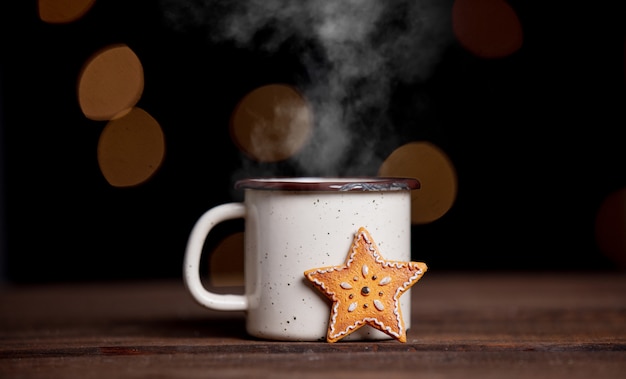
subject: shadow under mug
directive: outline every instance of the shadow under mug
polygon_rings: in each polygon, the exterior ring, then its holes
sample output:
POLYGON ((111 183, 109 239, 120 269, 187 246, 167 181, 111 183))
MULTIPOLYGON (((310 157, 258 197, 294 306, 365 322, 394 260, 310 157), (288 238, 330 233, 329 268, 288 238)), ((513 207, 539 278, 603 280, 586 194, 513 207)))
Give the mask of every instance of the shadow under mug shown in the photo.
MULTIPOLYGON (((246 311, 246 333, 262 339, 289 341, 322 341, 326 339, 331 303, 304 277, 304 272, 310 269, 344 264, 354 237, 360 227, 366 228, 376 242, 382 255, 388 260, 407 261, 411 260, 411 191, 420 188, 419 180, 411 178, 356 177, 351 178, 302 177, 298 178, 255 178, 241 180, 235 183, 235 188, 244 190, 244 201, 221 204, 208 210, 198 219, 189 236, 184 259, 183 277, 187 290, 199 304, 212 310, 231 311, 246 311), (202 284, 199 267, 204 243, 212 228, 222 221, 244 218, 244 294, 217 294, 206 289, 202 284)), ((365 326, 347 336, 344 340, 389 340, 390 336, 369 326, 365 326)), ((410 328, 411 294, 404 294, 400 305, 406 328, 410 328)))

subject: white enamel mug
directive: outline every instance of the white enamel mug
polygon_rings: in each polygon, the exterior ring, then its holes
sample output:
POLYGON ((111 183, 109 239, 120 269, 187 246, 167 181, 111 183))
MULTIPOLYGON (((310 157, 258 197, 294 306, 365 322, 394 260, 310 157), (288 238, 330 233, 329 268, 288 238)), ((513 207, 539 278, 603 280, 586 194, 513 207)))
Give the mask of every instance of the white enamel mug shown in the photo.
MULTIPOLYGON (((263 339, 287 341, 322 341, 326 339, 331 303, 305 279, 304 272, 312 268, 340 265, 346 261, 355 234, 362 226, 368 230, 385 259, 400 261, 411 261, 411 191, 420 188, 418 179, 373 177, 335 178, 302 177, 298 178, 257 178, 241 180, 235 183, 235 188, 244 190, 244 201, 221 204, 206 211, 197 221, 189 237, 184 259, 183 278, 188 291, 199 304, 213 310, 246 312, 246 329, 249 335, 263 339), (206 289, 202 284, 199 265, 205 240, 213 227, 222 221, 244 218, 244 294, 217 294, 206 289)), ((368 325, 348 335, 344 340, 389 340, 390 336, 368 325)), ((411 298, 409 293, 403 295, 400 305, 407 331, 410 327, 411 298)))

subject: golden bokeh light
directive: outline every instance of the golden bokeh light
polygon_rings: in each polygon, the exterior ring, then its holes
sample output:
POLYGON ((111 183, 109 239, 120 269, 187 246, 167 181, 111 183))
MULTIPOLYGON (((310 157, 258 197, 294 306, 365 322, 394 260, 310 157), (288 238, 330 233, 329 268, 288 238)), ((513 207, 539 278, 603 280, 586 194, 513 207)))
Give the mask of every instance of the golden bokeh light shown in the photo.
POLYGON ((63 24, 73 22, 81 18, 91 9, 95 2, 95 0, 38 0, 37 7, 39 17, 42 21, 53 24, 63 24))
POLYGON ((298 152, 310 138, 312 131, 312 115, 309 105, 302 95, 292 86, 281 84, 270 84, 255 89, 242 98, 232 114, 230 128, 231 137, 240 150, 247 154, 250 158, 263 162, 275 162, 287 159, 298 152))
POLYGON ((216 248, 211 252, 209 266, 209 274, 210 283, 214 286, 239 286, 244 284, 244 232, 238 232, 228 236, 222 240, 216 248))
POLYGON ((460 44, 466 49, 477 56, 484 58, 499 58, 507 56, 515 52, 521 48, 523 41, 522 25, 514 9, 505 0, 455 0, 452 10, 453 31, 460 44))
POLYGON ((379 170, 378 175, 388 177, 410 177, 418 179, 422 185, 419 191, 412 191, 411 220, 413 224, 426 224, 441 218, 452 206, 457 196, 457 177, 455 168, 446 154, 440 148, 429 142, 419 141, 409 143, 401 146, 392 152, 383 163, 379 170))
POLYGON ((595 236, 597 245, 602 252, 604 254, 621 268, 626 270, 626 187, 609 194, 602 203, 596 215, 595 226, 595 236))
POLYGON ((165 154, 165 141, 163 132, 158 122, 142 109, 134 107, 131 112, 123 117, 109 122, 101 133, 97 150, 97 156, 100 169, 105 178, 113 187, 129 187, 138 185, 151 178, 161 165, 165 154))
POLYGON ((94 54, 84 65, 79 75, 77 92, 80 108, 86 117, 92 120, 111 120, 122 117, 135 106, 143 93, 144 85, 143 67, 137 55, 126 45, 120 44, 106 47, 94 54))

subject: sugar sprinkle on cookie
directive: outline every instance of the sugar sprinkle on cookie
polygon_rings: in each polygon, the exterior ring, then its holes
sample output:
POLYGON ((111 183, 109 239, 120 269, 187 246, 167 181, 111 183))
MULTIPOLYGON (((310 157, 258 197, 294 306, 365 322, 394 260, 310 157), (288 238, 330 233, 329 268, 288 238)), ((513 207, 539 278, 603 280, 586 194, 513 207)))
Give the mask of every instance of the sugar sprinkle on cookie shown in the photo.
POLYGON ((406 342, 406 330, 400 306, 400 296, 416 283, 427 270, 426 264, 421 262, 388 261, 383 258, 371 235, 365 228, 361 227, 355 235, 349 254, 344 265, 311 269, 304 272, 305 277, 332 301, 327 337, 328 342, 333 343, 345 337, 365 325, 370 325, 401 342, 406 342))

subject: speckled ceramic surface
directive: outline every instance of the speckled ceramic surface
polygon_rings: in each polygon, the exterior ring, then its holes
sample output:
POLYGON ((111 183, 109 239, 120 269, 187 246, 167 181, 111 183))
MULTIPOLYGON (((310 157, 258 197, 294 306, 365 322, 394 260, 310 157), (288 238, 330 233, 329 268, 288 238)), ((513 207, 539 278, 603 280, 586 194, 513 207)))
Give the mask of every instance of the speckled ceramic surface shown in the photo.
MULTIPOLYGON (((269 179, 249 179, 237 182, 236 187, 245 191, 244 202, 223 204, 207 211, 197 222, 190 236, 185 256, 184 273, 185 284, 192 295, 200 304, 214 310, 241 310, 247 313, 247 333, 265 339, 292 341, 325 341, 329 318, 330 303, 304 279, 303 272, 314 267, 338 265, 345 261, 353 239, 360 227, 366 228, 377 242, 379 248, 388 260, 407 261, 411 259, 410 243, 411 229, 411 191, 420 187, 416 179, 390 178, 273 178, 269 179), (203 244, 212 227, 221 221, 242 217, 245 221, 245 295, 224 295, 211 293, 201 285, 199 273, 199 262, 203 244)), ((366 339, 389 339, 388 335, 369 327, 364 327, 348 336, 345 340, 366 339)), ((410 329, 410 296, 404 296, 401 306, 407 324, 410 329)))

